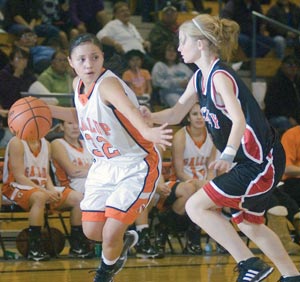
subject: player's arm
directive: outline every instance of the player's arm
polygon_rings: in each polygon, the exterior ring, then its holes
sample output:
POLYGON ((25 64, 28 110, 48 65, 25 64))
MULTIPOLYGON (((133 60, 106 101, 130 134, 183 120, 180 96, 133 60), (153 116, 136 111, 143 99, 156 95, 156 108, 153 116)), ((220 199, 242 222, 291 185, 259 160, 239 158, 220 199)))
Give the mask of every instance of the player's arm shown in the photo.
POLYGON ((244 133, 246 128, 246 124, 245 117, 240 104, 237 98, 234 90, 234 86, 231 79, 223 73, 216 73, 213 77, 213 82, 217 93, 221 98, 230 118, 232 122, 231 132, 230 132, 226 148, 222 153, 219 159, 211 163, 210 168, 216 169, 220 171, 228 171, 232 167, 232 163, 236 153, 240 145, 242 137, 244 133))
POLYGON ((175 171, 176 176, 179 180, 184 181, 189 180, 192 178, 184 172, 184 160, 185 140, 185 133, 183 128, 181 128, 174 136, 172 144, 172 159, 175 171))
POLYGON ((193 82, 193 78, 191 78, 184 92, 176 104, 171 108, 166 109, 158 112, 152 113, 151 112, 151 117, 152 121, 156 124, 160 124, 167 123, 171 125, 179 124, 187 114, 192 107, 198 100, 197 94, 194 87, 193 82))
POLYGON ((59 165, 66 173, 69 177, 76 178, 80 178, 87 177, 88 171, 89 171, 89 167, 81 166, 82 167, 77 166, 71 161, 69 157, 66 148, 58 141, 60 140, 55 140, 51 142, 51 151, 53 161, 56 161, 59 165))
POLYGON ((61 199, 62 195, 63 194, 55 189, 55 188, 52 180, 49 173, 50 169, 51 150, 51 147, 49 142, 47 140, 48 152, 48 158, 47 175, 46 191, 49 197, 50 201, 57 202, 61 199))
POLYGON ((154 143, 159 144, 163 146, 171 146, 171 142, 169 140, 173 138, 171 137, 172 129, 166 129, 167 123, 159 127, 150 127, 145 121, 139 110, 130 100, 125 93, 123 88, 117 78, 112 77, 108 77, 103 80, 99 87, 100 92, 102 101, 108 105, 112 105, 126 117, 135 127, 142 135, 146 139, 154 143))

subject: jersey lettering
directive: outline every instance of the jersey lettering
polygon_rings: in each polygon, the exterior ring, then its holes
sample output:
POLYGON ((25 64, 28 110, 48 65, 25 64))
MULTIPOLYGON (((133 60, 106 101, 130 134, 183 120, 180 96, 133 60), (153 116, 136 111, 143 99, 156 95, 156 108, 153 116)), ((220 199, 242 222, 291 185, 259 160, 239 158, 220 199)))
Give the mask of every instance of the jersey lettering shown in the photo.
POLYGON ((114 148, 105 138, 101 136, 97 136, 96 138, 97 144, 94 142, 93 138, 90 134, 86 133, 85 135, 85 139, 88 141, 92 142, 92 143, 95 148, 93 149, 92 150, 93 155, 97 156, 98 157, 104 157, 104 156, 108 159, 113 158, 117 156, 121 155, 118 149, 114 148))
POLYGON ((92 133, 96 133, 96 132, 101 135, 104 135, 109 136, 110 134, 110 128, 107 124, 99 122, 95 120, 92 120, 89 118, 88 117, 86 121, 82 119, 81 120, 80 129, 82 132, 85 131, 89 131, 92 133))

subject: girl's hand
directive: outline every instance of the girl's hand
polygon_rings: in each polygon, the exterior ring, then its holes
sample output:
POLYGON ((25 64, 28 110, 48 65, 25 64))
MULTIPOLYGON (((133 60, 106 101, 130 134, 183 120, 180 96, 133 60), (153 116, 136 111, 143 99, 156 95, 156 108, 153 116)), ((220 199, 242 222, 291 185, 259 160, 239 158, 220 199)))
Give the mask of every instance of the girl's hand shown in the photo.
POLYGON ((218 175, 222 174, 223 173, 227 172, 231 169, 232 165, 232 162, 230 162, 223 160, 219 159, 214 161, 209 164, 209 169, 219 170, 217 171, 219 171, 218 175))
POLYGON ((173 136, 172 135, 173 130, 171 129, 165 128, 169 125, 167 123, 157 127, 149 128, 143 135, 145 139, 146 139, 156 144, 161 146, 164 151, 166 148, 166 146, 170 146, 173 144, 168 140, 172 140, 173 136))

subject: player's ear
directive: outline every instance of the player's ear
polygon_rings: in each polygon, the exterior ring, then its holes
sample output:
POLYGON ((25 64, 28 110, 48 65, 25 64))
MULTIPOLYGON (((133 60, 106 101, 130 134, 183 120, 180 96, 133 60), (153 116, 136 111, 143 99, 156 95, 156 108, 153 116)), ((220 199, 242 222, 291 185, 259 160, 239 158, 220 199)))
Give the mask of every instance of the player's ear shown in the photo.
POLYGON ((67 57, 69 65, 73 68, 74 68, 70 57, 69 56, 67 57))

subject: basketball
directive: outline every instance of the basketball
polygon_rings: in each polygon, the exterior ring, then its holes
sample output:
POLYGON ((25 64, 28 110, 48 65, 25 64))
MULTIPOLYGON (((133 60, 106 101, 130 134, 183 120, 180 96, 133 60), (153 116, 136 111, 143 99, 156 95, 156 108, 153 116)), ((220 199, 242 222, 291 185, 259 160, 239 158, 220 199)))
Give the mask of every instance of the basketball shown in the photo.
POLYGON ((16 101, 11 107, 8 114, 8 126, 11 132, 19 138, 25 140, 36 140, 40 139, 46 135, 49 131, 52 125, 52 117, 51 112, 47 104, 41 100, 37 98, 33 97, 25 97, 16 101))

